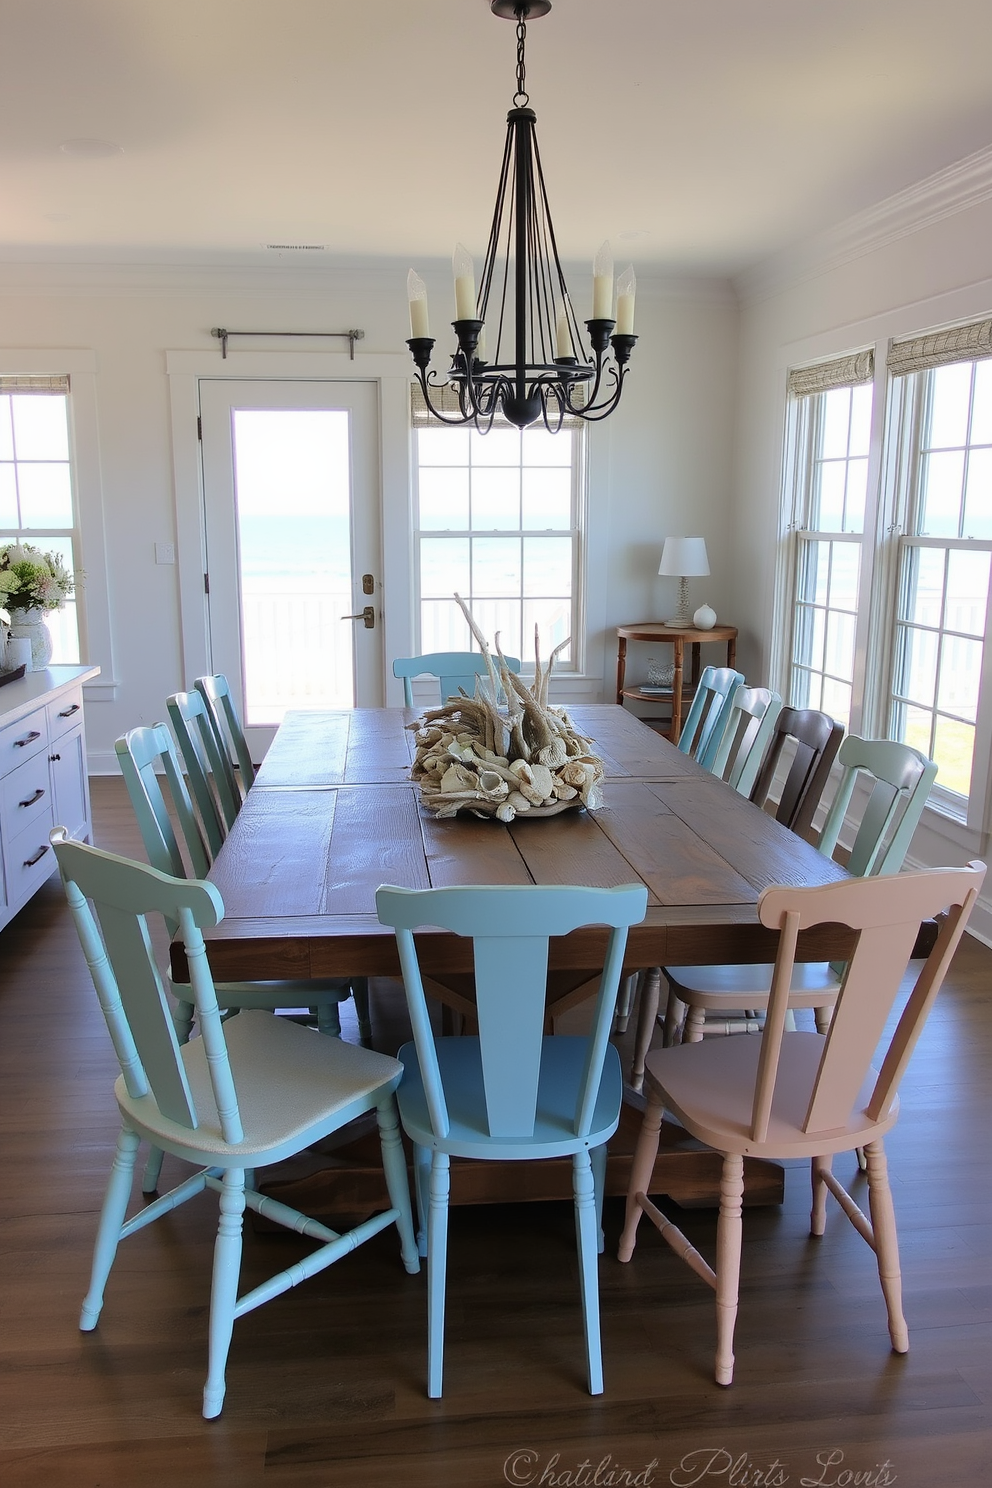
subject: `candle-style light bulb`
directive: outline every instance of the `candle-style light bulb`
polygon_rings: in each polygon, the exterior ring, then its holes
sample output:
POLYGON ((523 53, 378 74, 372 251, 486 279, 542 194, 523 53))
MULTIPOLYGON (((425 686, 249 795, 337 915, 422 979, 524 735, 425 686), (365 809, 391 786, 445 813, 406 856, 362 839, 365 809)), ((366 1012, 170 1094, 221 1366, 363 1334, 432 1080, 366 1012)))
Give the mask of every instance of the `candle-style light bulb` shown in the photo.
POLYGON ((565 358, 574 355, 567 306, 563 301, 558 307, 556 321, 556 357, 565 358))
POLYGON ((593 264, 593 305, 592 316, 594 320, 612 319, 614 262, 609 242, 605 240, 596 254, 593 264))
POLYGON ((416 271, 411 268, 408 274, 407 284, 411 331, 411 338, 430 338, 430 333, 426 284, 416 271))
POLYGON ((452 258, 456 308, 456 320, 477 319, 476 296, 473 259, 464 245, 459 242, 456 246, 452 258))
POLYGON ((636 289, 636 276, 632 265, 629 265, 617 279, 616 334, 633 335, 634 308, 636 289))

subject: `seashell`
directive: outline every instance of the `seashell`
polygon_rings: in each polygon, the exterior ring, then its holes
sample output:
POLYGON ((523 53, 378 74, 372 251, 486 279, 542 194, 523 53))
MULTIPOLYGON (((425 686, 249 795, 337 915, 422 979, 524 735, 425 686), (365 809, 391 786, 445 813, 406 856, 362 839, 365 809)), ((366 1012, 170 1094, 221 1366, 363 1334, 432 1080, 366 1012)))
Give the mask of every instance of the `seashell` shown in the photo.
POLYGON ((440 780, 440 790, 445 793, 461 792, 469 789, 473 791, 477 790, 477 776, 463 765, 458 763, 452 763, 444 772, 440 780))
POLYGON ((559 777, 556 777, 553 783, 553 793, 557 800, 570 800, 575 798, 579 794, 574 786, 567 783, 559 777))
POLYGON ((512 807, 514 811, 520 813, 525 812, 531 809, 531 802, 519 791, 511 791, 507 797, 505 804, 512 807))
POLYGON ((506 780, 494 770, 479 770, 477 778, 479 790, 489 798, 501 799, 507 796, 509 792, 509 786, 506 780))

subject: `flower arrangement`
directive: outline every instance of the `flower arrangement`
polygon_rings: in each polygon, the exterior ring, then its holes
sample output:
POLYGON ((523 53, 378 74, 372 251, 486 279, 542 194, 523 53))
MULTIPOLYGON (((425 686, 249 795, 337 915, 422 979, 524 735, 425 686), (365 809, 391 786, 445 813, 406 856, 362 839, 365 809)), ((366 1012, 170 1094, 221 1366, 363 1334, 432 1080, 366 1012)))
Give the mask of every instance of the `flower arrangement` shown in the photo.
POLYGON ((519 815, 545 816, 579 805, 593 810, 602 803, 603 762, 594 754, 592 741, 578 733, 564 709, 548 704, 548 687, 555 658, 567 641, 555 649, 542 670, 535 629, 535 681, 529 688, 505 666, 496 635, 496 661, 463 600, 455 595, 486 661, 488 677, 478 679, 474 698, 450 698, 410 727, 415 731, 416 753, 411 776, 420 784, 422 802, 439 817, 452 817, 461 811, 510 823, 519 815), (500 686, 507 701, 503 709, 497 705, 500 686))
POLYGON ((0 606, 9 612, 32 609, 53 610, 61 608, 74 590, 74 575, 65 567, 62 557, 56 553, 46 553, 31 544, 11 542, 0 546, 0 606))

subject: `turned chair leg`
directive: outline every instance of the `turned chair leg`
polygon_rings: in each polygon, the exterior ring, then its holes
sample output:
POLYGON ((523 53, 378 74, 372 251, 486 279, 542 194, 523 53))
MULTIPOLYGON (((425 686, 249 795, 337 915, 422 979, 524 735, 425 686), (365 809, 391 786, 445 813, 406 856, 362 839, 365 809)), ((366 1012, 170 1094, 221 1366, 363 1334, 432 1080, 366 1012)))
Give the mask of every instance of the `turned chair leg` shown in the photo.
POLYGON ((721 1196, 717 1235, 716 1292, 717 1321, 716 1383, 726 1386, 732 1384, 734 1365, 733 1341, 738 1308, 742 1231, 743 1157, 737 1154, 725 1154, 721 1182, 721 1196))
POLYGON ((639 974, 639 1003, 634 1052, 631 1070, 631 1087, 638 1091, 642 1090, 646 1055, 650 1047, 658 1015, 662 974, 660 967, 653 967, 639 974))
POLYGON ((636 1232, 643 1211, 636 1198, 640 1192, 646 1195, 649 1191, 660 1141, 660 1132, 663 1115, 663 1105, 653 1094, 649 1094, 648 1101, 632 1160, 625 1212, 625 1222, 618 1249, 618 1256, 621 1262, 630 1261, 636 1242, 636 1232))
POLYGON ((882 1139, 876 1139, 865 1147, 869 1193, 869 1204, 879 1276, 887 1311, 889 1332, 893 1350, 904 1354, 909 1348, 908 1328, 902 1308, 901 1276, 895 1216, 887 1170, 887 1164, 882 1139))

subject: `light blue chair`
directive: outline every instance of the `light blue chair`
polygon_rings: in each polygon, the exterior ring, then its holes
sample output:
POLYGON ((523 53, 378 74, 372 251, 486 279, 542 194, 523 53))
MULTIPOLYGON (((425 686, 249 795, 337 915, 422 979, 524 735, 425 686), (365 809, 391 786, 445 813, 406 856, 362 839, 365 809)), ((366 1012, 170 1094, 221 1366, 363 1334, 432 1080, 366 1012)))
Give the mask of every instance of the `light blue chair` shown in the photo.
POLYGON ((741 795, 750 797, 770 742, 775 725, 782 708, 782 698, 777 692, 764 688, 754 688, 738 685, 731 694, 729 712, 710 767, 713 773, 728 783, 741 795))
POLYGON ((51 835, 72 914, 122 1070, 114 1089, 123 1122, 98 1228, 89 1287, 81 1309, 80 1327, 85 1333, 96 1327, 119 1242, 208 1188, 220 1195, 209 1314, 209 1367, 203 1395, 203 1416, 218 1416, 224 1400, 226 1363, 235 1319, 320 1271, 386 1227, 396 1224, 406 1271, 419 1271, 407 1176, 393 1094, 403 1071, 397 1060, 336 1039, 327 1039, 257 1009, 222 1024, 201 931, 223 919, 222 897, 212 884, 175 877, 73 841, 59 827, 51 835), (249 1173, 293 1156, 372 1109, 377 1115, 390 1206, 343 1234, 257 1192, 249 1173), (150 944, 146 918, 159 915, 180 927, 189 962, 201 1036, 180 1046, 150 944), (245 1207, 321 1244, 285 1269, 238 1297, 245 1207), (126 1219, 137 1151, 142 1140, 198 1167, 194 1175, 126 1219))
POLYGON ((603 1248, 600 1228, 607 1141, 617 1129, 623 1093, 619 1057, 609 1038, 629 926, 644 919, 648 892, 642 884, 616 888, 517 886, 415 890, 382 886, 375 897, 380 921, 395 930, 414 1039, 398 1052, 406 1070, 398 1094, 402 1126, 413 1142, 420 1231, 419 1244, 428 1261, 428 1394, 436 1399, 442 1392, 449 1163, 451 1156, 512 1161, 571 1156, 589 1391, 599 1395, 603 1387, 599 1318, 597 1253, 603 1248), (564 936, 585 925, 611 926, 591 1032, 587 1037, 544 1036, 549 936, 564 936), (479 1036, 433 1039, 413 931, 426 924, 472 938, 479 1036))
MULTIPOLYGON (((238 807, 254 780, 255 768, 239 716, 235 707, 227 677, 223 673, 196 678, 194 687, 204 700, 212 723, 219 748, 220 764, 227 783, 226 793, 238 807)), ((233 824, 233 819, 228 821, 228 828, 233 824)))
POLYGON ((736 687, 744 683, 745 677, 730 667, 716 668, 708 665, 702 673, 677 744, 680 751, 692 757, 705 768, 710 769, 723 735, 723 731, 729 719, 732 695, 736 687))
MULTIPOLYGON (((487 676, 486 660, 480 653, 468 652, 448 653, 432 653, 406 658, 397 658, 393 663, 393 676, 403 679, 405 707, 413 707, 412 679, 422 675, 431 675, 438 678, 442 703, 450 696, 457 696, 460 688, 470 697, 474 695, 477 678, 487 676)), ((513 657, 503 657, 509 671, 518 675, 521 665, 520 660, 513 657)))
POLYGON ((174 693, 167 700, 167 709, 182 759, 190 792, 196 804, 211 859, 216 855, 227 835, 229 822, 236 813, 234 800, 225 778, 217 739, 204 698, 194 691, 174 693), (221 797, 223 792, 225 804, 222 811, 221 797))

